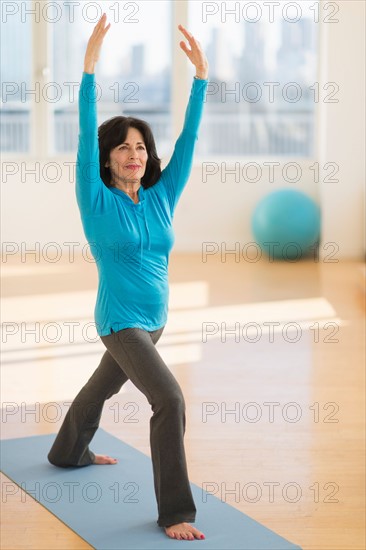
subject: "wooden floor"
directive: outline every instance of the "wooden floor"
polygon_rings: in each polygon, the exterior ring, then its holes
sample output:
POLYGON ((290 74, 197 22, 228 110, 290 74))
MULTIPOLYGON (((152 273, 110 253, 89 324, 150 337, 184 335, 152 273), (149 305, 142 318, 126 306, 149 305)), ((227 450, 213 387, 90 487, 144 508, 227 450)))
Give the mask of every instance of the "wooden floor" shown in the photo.
MULTIPOLYGON (((171 255, 170 268, 171 289, 169 321, 157 347, 181 385, 186 400, 187 412, 186 450, 191 481, 211 491, 233 506, 307 550, 361 550, 365 549, 364 520, 364 479, 365 271, 362 262, 329 262, 309 260, 300 262, 236 261, 233 255, 223 260, 217 255, 202 261, 200 254, 175 254, 171 255), (228 331, 237 326, 236 336, 228 331)), ((96 265, 78 256, 73 263, 66 257, 55 263, 14 258, 2 265, 2 318, 6 331, 3 337, 1 438, 9 438, 57 432, 70 402, 97 366, 104 349, 100 341, 81 338, 79 328, 92 320, 97 279, 96 265), (58 422, 43 412, 49 403, 57 403, 62 414, 58 422), (49 329, 38 339, 25 331, 37 322, 49 329), (67 321, 79 322, 73 339, 66 330, 67 321), (52 332, 55 322, 63 329, 57 340, 52 332), (32 407, 40 412, 39 418, 27 413, 32 407)), ((18 490, 8 495, 9 481, 3 474, 1 549, 85 549, 91 547, 38 503, 18 490)), ((120 393, 106 402, 100 426, 149 455, 149 419, 151 411, 143 395, 128 381, 120 393), (129 422, 132 411, 139 422, 129 422)), ((97 449, 91 444, 92 451, 108 454, 108 449, 97 449)))

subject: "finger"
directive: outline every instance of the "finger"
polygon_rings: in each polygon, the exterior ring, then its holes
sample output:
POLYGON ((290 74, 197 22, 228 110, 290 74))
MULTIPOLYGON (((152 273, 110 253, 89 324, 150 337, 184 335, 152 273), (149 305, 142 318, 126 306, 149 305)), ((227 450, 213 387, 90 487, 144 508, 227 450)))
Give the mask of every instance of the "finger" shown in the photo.
POLYGON ((109 23, 106 28, 105 28, 103 32, 104 34, 105 35, 107 31, 108 31, 111 26, 111 23, 109 23))
POLYGON ((111 25, 111 23, 110 23, 105 27, 106 28, 102 27, 98 29, 97 28, 97 33, 98 37, 102 37, 103 38, 109 29, 111 25))
POLYGON ((104 12, 103 14, 95 26, 95 29, 97 29, 101 27, 106 18, 106 14, 104 12))
POLYGON ((187 55, 191 53, 191 50, 188 49, 185 43, 186 42, 181 41, 180 44, 180 45, 182 49, 187 55))
POLYGON ((110 27, 111 23, 109 23, 104 29, 104 26, 106 22, 106 17, 107 17, 105 13, 102 17, 101 22, 102 25, 101 26, 103 31, 105 31, 107 27, 108 29, 110 27))
MULTIPOLYGON (((103 31, 105 27, 106 19, 106 15, 104 14, 99 22, 97 26, 98 28, 98 30, 102 30, 103 31)), ((110 23, 109 24, 110 26, 110 23)))
POLYGON ((190 56, 193 53, 197 53, 198 47, 196 44, 192 43, 190 43, 190 45, 191 49, 189 49, 184 41, 181 41, 180 44, 181 48, 183 49, 186 54, 190 56))
POLYGON ((191 42, 193 38, 193 35, 188 31, 181 25, 178 26, 178 27, 180 30, 182 32, 189 42, 191 42))
POLYGON ((192 50, 197 49, 199 49, 199 42, 192 36, 194 35, 190 35, 187 39, 192 50))
POLYGON ((101 28, 102 28, 103 19, 104 17, 105 19, 104 14, 95 26, 92 33, 94 36, 97 35, 101 28))
POLYGON ((103 13, 103 14, 96 26, 95 29, 100 30, 104 30, 104 26, 106 21, 106 17, 107 17, 105 13, 103 13))

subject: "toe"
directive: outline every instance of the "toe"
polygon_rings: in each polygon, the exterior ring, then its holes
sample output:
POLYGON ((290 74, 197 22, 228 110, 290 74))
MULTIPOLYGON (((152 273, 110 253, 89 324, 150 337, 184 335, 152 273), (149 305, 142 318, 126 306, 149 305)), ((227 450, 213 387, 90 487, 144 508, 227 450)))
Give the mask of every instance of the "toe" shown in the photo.
POLYGON ((204 539, 205 537, 203 533, 197 530, 195 530, 194 534, 197 539, 204 539))
POLYGON ((170 538, 174 539, 175 537, 175 533, 173 531, 169 530, 166 529, 166 533, 170 538))

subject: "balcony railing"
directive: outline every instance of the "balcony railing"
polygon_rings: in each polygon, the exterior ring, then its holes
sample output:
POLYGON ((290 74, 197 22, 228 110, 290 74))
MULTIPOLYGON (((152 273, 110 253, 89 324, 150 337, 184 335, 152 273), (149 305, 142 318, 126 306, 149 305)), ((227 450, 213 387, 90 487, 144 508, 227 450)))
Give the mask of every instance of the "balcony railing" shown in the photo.
MULTIPOLYGON (((270 155, 283 155, 308 157, 313 155, 314 118, 312 112, 284 113, 254 113, 246 114, 205 112, 203 117, 196 149, 196 154, 203 157, 224 155, 236 157, 270 155)), ((3 111, 1 113, 1 129, 0 140, 2 153, 28 153, 30 144, 30 119, 29 112, 3 111)), ((55 148, 56 154, 76 153, 78 138, 78 112, 55 112, 55 148)), ((138 114, 134 115, 145 120, 151 125, 156 141, 159 155, 164 155, 171 147, 171 113, 154 113, 142 111, 138 114)), ((98 114, 100 122, 111 116, 110 112, 101 110, 98 114)))
POLYGON ((0 149, 3 152, 18 153, 27 153, 30 148, 30 111, 0 111, 1 120, 0 133, 0 149))

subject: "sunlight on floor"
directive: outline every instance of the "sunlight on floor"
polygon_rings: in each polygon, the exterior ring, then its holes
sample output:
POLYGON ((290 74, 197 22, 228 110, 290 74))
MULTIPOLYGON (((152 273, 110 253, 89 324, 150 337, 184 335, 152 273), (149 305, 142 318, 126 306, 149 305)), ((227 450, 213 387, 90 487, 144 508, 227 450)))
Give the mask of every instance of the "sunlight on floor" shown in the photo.
MULTIPOLYGON (((92 314, 96 291, 75 292, 5 298, 2 302, 2 401, 31 403, 72 399, 95 370, 105 349, 95 330, 92 314)), ((346 324, 338 318, 334 309, 326 299, 319 297, 294 300, 284 300, 214 307, 208 307, 209 286, 205 281, 171 284, 169 320, 157 346, 164 360, 169 366, 198 364, 202 359, 204 346, 213 341, 244 343, 256 341, 265 335, 285 334, 287 340, 296 339, 298 331, 316 330, 317 326, 327 323, 346 324)))
POLYGON ((28 276, 38 276, 44 274, 49 274, 54 275, 57 273, 73 273, 75 269, 72 264, 66 265, 62 265, 58 264, 56 267, 54 263, 47 265, 41 265, 39 264, 33 265, 29 263, 27 265, 25 262, 20 265, 9 265, 3 264, 1 268, 1 279, 8 278, 28 276))

